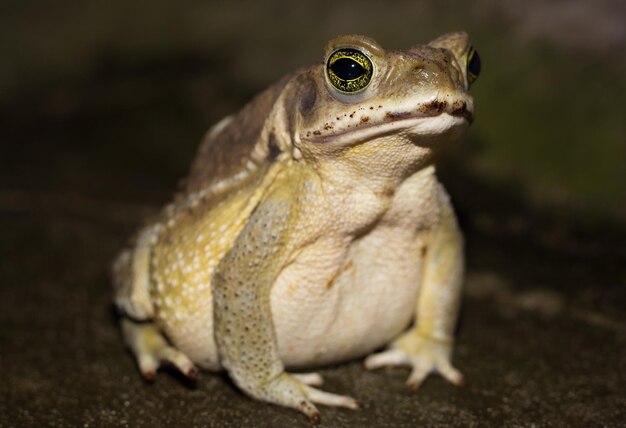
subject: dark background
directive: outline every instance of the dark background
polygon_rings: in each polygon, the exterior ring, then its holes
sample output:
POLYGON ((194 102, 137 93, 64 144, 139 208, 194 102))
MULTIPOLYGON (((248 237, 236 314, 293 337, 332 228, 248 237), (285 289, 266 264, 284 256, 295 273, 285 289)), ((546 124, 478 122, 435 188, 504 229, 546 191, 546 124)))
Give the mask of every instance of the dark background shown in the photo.
POLYGON ((623 426, 626 415, 626 172, 626 4, 620 0, 438 2, 434 1, 257 1, 217 2, 4 0, 0 10, 0 426, 310 426, 304 417, 292 411, 248 400, 221 375, 204 374, 196 385, 184 384, 173 372, 162 373, 153 386, 143 383, 121 341, 110 305, 110 286, 107 271, 110 261, 143 219, 168 201, 191 161, 202 134, 213 123, 241 107, 253 95, 290 70, 321 59, 323 44, 333 36, 349 33, 369 34, 387 48, 404 49, 450 30, 468 30, 481 56, 484 70, 473 88, 478 114, 469 135, 444 159, 440 174, 452 197, 467 237, 468 269, 466 294, 454 360, 469 382, 458 389, 433 376, 416 395, 403 390, 408 371, 399 369, 364 372, 360 360, 323 371, 327 390, 354 395, 365 407, 355 412, 322 407, 322 426, 516 426, 623 426))

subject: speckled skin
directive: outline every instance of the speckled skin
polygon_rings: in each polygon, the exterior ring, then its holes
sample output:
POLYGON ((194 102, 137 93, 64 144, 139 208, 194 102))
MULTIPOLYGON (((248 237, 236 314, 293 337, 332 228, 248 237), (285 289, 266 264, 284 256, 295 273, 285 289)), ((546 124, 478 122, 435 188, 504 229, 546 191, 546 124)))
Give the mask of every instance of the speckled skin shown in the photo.
POLYGON ((473 116, 473 100, 469 94, 466 71, 468 39, 464 33, 452 33, 404 52, 386 51, 374 41, 362 36, 344 36, 329 41, 325 58, 338 47, 354 47, 367 54, 375 66, 372 81, 365 90, 354 95, 337 92, 325 77, 325 61, 286 77, 255 98, 241 112, 218 123, 206 136, 182 192, 160 217, 139 232, 132 247, 123 251, 114 264, 115 301, 122 314, 123 337, 135 354, 142 374, 151 379, 160 365, 168 362, 192 377, 198 367, 213 370, 224 369, 248 396, 298 409, 314 420, 320 417, 313 403, 356 408, 354 399, 324 392, 310 386, 322 383, 318 374, 290 375, 283 369, 313 367, 368 355, 388 343, 389 349, 365 359, 367 369, 388 365, 409 365, 413 370, 407 384, 415 389, 433 369, 455 384, 462 382, 462 376, 450 363, 454 328, 458 311, 463 271, 462 239, 448 198, 435 176, 434 159, 441 148, 461 137, 473 116))

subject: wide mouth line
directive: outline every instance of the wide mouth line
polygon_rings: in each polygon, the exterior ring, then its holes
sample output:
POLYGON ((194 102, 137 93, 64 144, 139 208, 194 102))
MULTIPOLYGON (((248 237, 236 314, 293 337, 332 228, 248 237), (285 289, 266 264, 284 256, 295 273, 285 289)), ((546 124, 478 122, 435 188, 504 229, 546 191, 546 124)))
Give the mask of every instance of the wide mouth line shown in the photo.
POLYGON ((471 114, 464 109, 465 114, 445 111, 441 111, 436 114, 429 114, 420 112, 416 113, 388 113, 384 116, 390 120, 377 123, 369 123, 363 126, 347 129, 339 133, 321 136, 316 136, 312 138, 306 138, 306 140, 317 143, 325 143, 329 141, 339 139, 347 135, 362 134, 375 129, 379 128, 380 132, 372 133, 371 137, 404 128, 408 128, 414 126, 421 121, 436 120, 445 114, 452 117, 463 119, 471 124, 471 114))

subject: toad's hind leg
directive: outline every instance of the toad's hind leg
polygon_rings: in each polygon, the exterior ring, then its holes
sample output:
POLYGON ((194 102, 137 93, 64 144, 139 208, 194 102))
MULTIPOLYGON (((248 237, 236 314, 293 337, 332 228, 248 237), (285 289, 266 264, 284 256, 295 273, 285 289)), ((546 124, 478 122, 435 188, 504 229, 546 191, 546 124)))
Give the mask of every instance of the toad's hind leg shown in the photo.
POLYGON ((198 370, 192 362, 187 356, 170 345, 156 325, 152 321, 143 322, 139 322, 126 318, 122 318, 121 323, 122 331, 126 345, 129 347, 135 356, 139 369, 145 379, 152 381, 155 378, 157 369, 164 365, 169 365, 174 367, 190 379, 196 379, 198 375, 198 370))
POLYGON ((140 370, 145 379, 151 380, 155 378, 157 369, 163 365, 171 365, 177 369, 189 378, 197 378, 198 370, 187 356, 170 345, 159 328, 153 323, 154 309, 150 298, 149 285, 149 262, 151 254, 151 246, 158 233, 158 225, 147 227, 140 232, 136 239, 133 247, 125 250, 119 255, 114 264, 112 273, 116 307, 121 314, 120 322, 124 340, 135 356, 140 370))

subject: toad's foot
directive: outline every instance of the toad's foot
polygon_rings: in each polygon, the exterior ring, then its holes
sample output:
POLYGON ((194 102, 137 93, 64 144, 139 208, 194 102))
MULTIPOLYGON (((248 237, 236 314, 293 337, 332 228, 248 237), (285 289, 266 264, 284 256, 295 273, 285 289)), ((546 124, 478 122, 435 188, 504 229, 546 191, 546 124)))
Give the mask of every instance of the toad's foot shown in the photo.
POLYGON ((314 403, 330 406, 347 408, 352 410, 360 408, 357 401, 350 397, 325 392, 307 385, 300 379, 303 379, 308 382, 314 381, 316 383, 322 380, 318 373, 293 375, 282 373, 281 375, 262 385, 256 385, 251 388, 243 388, 251 395, 262 400, 289 407, 296 409, 308 416, 311 421, 316 422, 320 420, 320 414, 314 403))
POLYGON ((407 332, 394 341, 388 350, 368 356, 364 362, 366 369, 374 369, 385 366, 406 366, 411 367, 412 371, 406 383, 407 387, 412 390, 417 390, 430 372, 438 372, 448 381, 458 386, 462 385, 464 381, 463 375, 451 365, 450 358, 453 343, 423 336, 412 330, 407 332))
POLYGON ((319 386, 323 385, 323 378, 319 373, 315 372, 309 373, 292 373, 291 376, 292 376, 304 384, 310 386, 319 386))
POLYGON ((155 379, 157 369, 164 365, 170 365, 174 367, 189 379, 195 380, 199 374, 198 370, 192 362, 186 355, 169 345, 167 341, 162 334, 154 324, 150 322, 139 323, 126 318, 123 318, 121 324, 124 339, 127 345, 132 351, 136 358, 140 371, 145 379, 151 381, 155 379))

